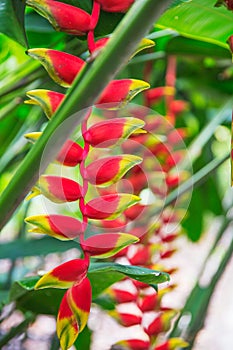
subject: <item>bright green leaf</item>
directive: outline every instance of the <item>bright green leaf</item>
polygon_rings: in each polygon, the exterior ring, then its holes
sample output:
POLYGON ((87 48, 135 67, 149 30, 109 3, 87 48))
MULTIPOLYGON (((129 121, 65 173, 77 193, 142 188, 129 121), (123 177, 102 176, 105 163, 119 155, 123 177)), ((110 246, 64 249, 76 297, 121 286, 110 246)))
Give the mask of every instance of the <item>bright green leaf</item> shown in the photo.
POLYGON ((167 10, 157 23, 159 28, 169 28, 177 31, 184 36, 199 40, 216 44, 223 47, 228 48, 227 40, 233 31, 233 13, 225 8, 224 7, 218 8, 214 7, 216 0, 191 0, 180 4, 167 10))

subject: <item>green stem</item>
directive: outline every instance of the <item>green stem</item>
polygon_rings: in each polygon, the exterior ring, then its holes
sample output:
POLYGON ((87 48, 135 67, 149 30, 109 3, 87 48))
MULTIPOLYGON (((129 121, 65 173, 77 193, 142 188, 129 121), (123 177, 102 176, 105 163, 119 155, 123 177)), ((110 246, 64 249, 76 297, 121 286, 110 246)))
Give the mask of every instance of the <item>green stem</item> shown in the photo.
POLYGON ((72 130, 82 119, 84 112, 80 113, 69 125, 63 123, 65 120, 78 110, 82 111, 94 103, 103 89, 110 81, 129 58, 134 51, 142 37, 144 37, 168 5, 171 4, 172 0, 157 1, 153 0, 145 0, 143 1, 136 1, 120 23, 105 48, 95 61, 87 65, 78 76, 75 80, 64 101, 56 112, 46 128, 42 136, 30 151, 14 176, 14 177, 1 196, 0 205, 0 229, 6 223, 25 196, 38 179, 39 175, 39 170, 44 171, 49 164, 55 157, 59 150, 70 134, 72 130), (46 145, 58 127, 62 122, 64 126, 63 131, 54 141, 54 146, 51 147, 42 163, 41 158, 46 145))

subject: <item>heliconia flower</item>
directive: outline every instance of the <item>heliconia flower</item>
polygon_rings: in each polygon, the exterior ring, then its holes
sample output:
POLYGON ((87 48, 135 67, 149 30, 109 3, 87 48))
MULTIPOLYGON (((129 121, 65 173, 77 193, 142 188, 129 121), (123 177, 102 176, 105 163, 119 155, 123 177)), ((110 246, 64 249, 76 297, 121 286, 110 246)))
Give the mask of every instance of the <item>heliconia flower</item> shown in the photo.
POLYGON ((145 93, 145 98, 146 96, 147 103, 149 106, 160 101, 161 98, 168 96, 173 96, 175 92, 175 90, 173 87, 167 86, 161 86, 163 87, 158 87, 150 89, 145 93))
POLYGON ((151 263, 151 259, 155 252, 160 250, 161 248, 160 244, 156 243, 151 243, 147 245, 146 246, 142 244, 138 244, 134 246, 131 246, 128 251, 127 256, 128 259, 132 265, 148 265, 151 263))
POLYGON ((168 134, 167 139, 168 143, 174 145, 178 145, 183 142, 183 139, 188 136, 187 129, 183 128, 177 128, 173 130, 168 134))
POLYGON ((116 343, 116 345, 118 345, 122 347, 123 349, 136 350, 145 350, 149 349, 150 343, 150 341, 149 340, 133 339, 127 339, 129 340, 124 340, 116 343))
POLYGON ((116 118, 109 120, 97 123, 91 126, 84 135, 84 140, 92 146, 95 147, 102 148, 108 147, 115 146, 129 137, 133 133, 143 132, 142 128, 145 124, 145 122, 139 119, 130 117, 128 118, 116 118))
POLYGON ((43 195, 52 201, 56 203, 70 202, 78 200, 81 196, 81 188, 79 184, 73 180, 67 178, 56 176, 46 175, 42 175, 39 180, 37 184, 32 188, 32 192, 27 198, 28 200, 36 196, 41 194, 43 195))
POLYGON ((24 137, 29 141, 33 143, 34 143, 41 137, 42 133, 43 132, 32 132, 30 133, 24 134, 24 137))
MULTIPOLYGON (((138 53, 145 49, 151 48, 151 47, 155 46, 155 42, 149 39, 145 38, 143 38, 139 43, 136 49, 130 58, 130 59, 136 55, 138 53)), ((97 56, 99 52, 103 49, 110 39, 110 37, 106 37, 108 38, 102 38, 96 41, 95 44, 95 48, 93 52, 92 53, 92 57, 93 57, 97 56)))
POLYGON ((125 303, 116 305, 116 310, 112 311, 109 312, 109 314, 116 318, 123 326, 128 327, 135 325, 137 325, 141 323, 143 315, 141 311, 134 302, 129 302, 131 303, 125 303))
POLYGON ((85 65, 85 61, 73 55, 60 51, 50 49, 40 48, 30 49, 27 52, 28 55, 35 59, 39 60, 45 68, 53 80, 60 85, 66 87, 70 87, 73 81, 77 75, 85 65))
POLYGON ((35 104, 40 106, 43 110, 48 118, 51 118, 61 103, 65 96, 64 94, 48 90, 40 89, 36 89, 38 90, 32 90, 27 92, 26 95, 31 99, 24 102, 30 104, 35 104))
POLYGON ((144 90, 149 88, 151 86, 146 82, 141 80, 131 79, 122 79, 120 80, 114 80, 110 82, 101 94, 97 102, 96 103, 97 107, 102 108, 110 109, 121 108, 127 104, 131 100, 139 93, 144 90))
POLYGON ((169 243, 174 241, 178 236, 178 234, 176 233, 173 233, 166 235, 162 237, 161 238, 164 243, 169 243))
POLYGON ((142 158, 137 156, 125 154, 124 155, 114 156, 102 158, 92 162, 91 164, 86 167, 85 177, 91 184, 95 184, 97 186, 101 186, 105 187, 115 183, 124 176, 126 172, 136 165, 142 162, 142 158))
POLYGON ((227 41, 229 45, 232 55, 233 53, 233 35, 231 35, 228 39, 227 41))
POLYGON ((102 10, 109 12, 126 12, 129 8, 134 2, 136 0, 121 0, 123 1, 115 0, 97 0, 97 1, 101 6, 102 10))
POLYGON ((93 256, 97 258, 108 258, 114 255, 126 247, 138 241, 138 238, 133 236, 133 235, 125 233, 106 233, 102 234, 98 234, 90 237, 86 239, 82 245, 83 250, 93 256))
POLYGON ((67 140, 64 144, 57 156, 56 159, 58 162, 66 166, 74 167, 75 166, 81 162, 83 158, 83 148, 75 142, 71 140, 67 140))
POLYGON ((74 283, 76 284, 81 283, 86 276, 88 268, 88 261, 81 259, 75 259, 66 262, 58 266, 40 278, 40 279, 36 284, 34 288, 36 289, 53 288, 58 288, 63 289, 70 288, 74 283))
POLYGON ((140 201, 139 197, 134 195, 122 193, 117 193, 113 194, 107 195, 101 197, 97 197, 86 204, 83 214, 87 216, 87 217, 91 219, 104 220, 111 220, 116 218, 127 208, 131 206, 140 201))
POLYGON ((90 311, 92 295, 91 286, 90 281, 86 277, 81 283, 75 285, 66 292, 61 302, 57 319, 57 334, 60 341, 61 346, 62 350, 66 350, 71 347, 77 338, 79 334, 85 327, 87 323, 88 318, 90 311))
POLYGON ((77 338, 79 333, 79 330, 77 321, 74 314, 69 305, 67 299, 68 291, 67 291, 64 296, 61 302, 57 319, 57 334, 60 341, 60 345, 62 350, 66 350, 71 347, 77 338))
POLYGON ((146 333, 150 336, 155 336, 160 333, 168 331, 171 325, 171 320, 173 319, 177 312, 174 310, 171 310, 163 312, 157 316, 156 315, 154 319, 149 325, 149 326, 144 329, 146 333))
POLYGON ((160 253, 160 258, 163 259, 170 258, 176 251, 177 253, 177 249, 175 248, 173 249, 169 249, 165 251, 160 253))
MULTIPOLYGON (((80 146, 75 142, 71 140, 67 140, 64 144, 57 156, 56 159, 57 162, 66 166, 73 167, 80 163, 82 161, 83 157, 83 148, 80 146)), ((25 134, 24 137, 33 143, 37 141, 42 134, 42 132, 33 132, 31 133, 25 134)))
POLYGON ((122 231, 123 227, 124 229, 126 225, 126 222, 124 218, 116 218, 118 219, 110 220, 92 220, 95 226, 100 227, 104 229, 110 230, 115 232, 116 230, 118 233, 120 229, 122 231))
POLYGON ((26 0, 26 4, 36 10, 39 14, 47 19, 52 25, 56 31, 61 31, 69 34, 76 35, 84 35, 91 29, 90 27, 91 17, 88 13, 81 9, 74 6, 63 3, 58 1, 50 0, 26 0))
POLYGON ((155 345, 157 346, 152 350, 177 350, 181 348, 185 348, 189 346, 189 343, 185 341, 181 338, 170 338, 165 342, 159 345, 155 345))
POLYGON ((176 115, 179 114, 183 113, 181 112, 187 111, 189 106, 187 102, 182 100, 175 100, 171 101, 171 102, 169 107, 171 112, 176 115))
POLYGON ((143 313, 146 312, 151 311, 155 309, 158 303, 158 295, 154 288, 150 287, 148 288, 144 288, 141 292, 140 298, 138 300, 137 304, 143 313))
POLYGON ((107 290, 107 294, 108 294, 118 303, 134 302, 137 300, 138 296, 138 290, 130 279, 125 279, 125 280, 118 282, 113 285, 107 290))
POLYGON ((124 214, 125 214, 126 218, 130 220, 134 220, 140 217, 141 214, 146 214, 144 213, 146 206, 140 204, 136 204, 136 205, 127 209, 126 210, 124 214))
POLYGON ((74 239, 78 237, 82 231, 82 223, 78 220, 72 217, 61 215, 56 215, 53 214, 49 215, 36 215, 25 218, 25 222, 30 224, 36 226, 29 230, 29 232, 32 232, 46 234, 53 237, 63 241, 70 240, 74 239))

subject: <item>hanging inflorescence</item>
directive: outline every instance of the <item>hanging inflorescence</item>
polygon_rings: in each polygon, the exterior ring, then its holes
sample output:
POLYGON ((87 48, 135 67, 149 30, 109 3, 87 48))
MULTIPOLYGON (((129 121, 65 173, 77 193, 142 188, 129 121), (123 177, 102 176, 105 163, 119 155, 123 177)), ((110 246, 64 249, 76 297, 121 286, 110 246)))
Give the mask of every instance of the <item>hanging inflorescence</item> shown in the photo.
MULTIPOLYGON (((68 167, 79 167, 81 182, 64 177, 51 175, 42 175, 28 197, 29 199, 41 194, 53 202, 61 203, 78 201, 81 219, 72 216, 52 214, 29 216, 25 221, 34 226, 30 231, 49 235, 60 240, 78 240, 84 257, 63 263, 44 275, 36 284, 35 289, 50 288, 58 288, 67 289, 60 305, 57 320, 57 332, 62 349, 69 349, 87 323, 92 300, 91 285, 87 275, 91 257, 100 258, 109 258, 117 262, 124 258, 128 264, 163 270, 171 273, 175 271, 162 265, 161 261, 170 257, 176 250, 173 243, 180 233, 179 229, 167 235, 163 227, 170 223, 178 224, 180 219, 180 211, 170 207, 160 215, 159 220, 155 222, 153 213, 154 207, 140 203, 140 194, 144 189, 148 189, 161 200, 186 177, 186 173, 175 171, 178 164, 183 157, 183 152, 177 146, 186 134, 185 129, 174 130, 176 116, 188 107, 185 102, 174 99, 175 89, 173 82, 167 82, 166 86, 158 87, 149 90, 149 84, 145 81, 133 79, 112 80, 103 91, 94 105, 111 118, 90 122, 94 108, 89 107, 81 124, 81 133, 82 143, 79 144, 70 139, 66 141, 56 157, 56 162, 68 167), (123 107, 137 94, 144 90, 144 105, 150 107, 165 98, 167 115, 163 118, 157 118, 146 109, 131 110, 128 117, 118 115, 117 111, 123 107), (120 144, 121 153, 105 157, 92 157, 92 151, 118 147, 120 144), (87 236, 88 225, 93 222, 103 232, 87 236), (88 193, 90 186, 96 187, 98 196, 90 199, 88 193), (156 133, 166 135, 166 142, 156 137, 156 133), (128 181, 116 187, 115 184, 123 178, 128 181), (157 159, 157 163, 153 164, 153 157, 157 159), (169 121, 169 125, 162 121, 169 121)), ((73 6, 52 0, 27 0, 27 4, 48 20, 57 31, 61 31, 71 35, 86 36, 90 55, 87 61, 67 53, 46 48, 34 48, 27 51, 28 55, 40 61, 52 79, 62 87, 69 88, 86 65, 88 60, 92 62, 111 39, 109 37, 96 40, 94 34, 101 10, 112 12, 126 12, 135 0, 94 0, 91 14, 73 6)), ((124 349, 141 350, 172 350, 187 346, 186 342, 178 338, 159 340, 158 335, 168 331, 177 312, 162 306, 162 296, 175 287, 172 285, 158 292, 152 286, 126 278, 106 290, 106 294, 117 303, 116 310, 109 313, 126 327, 140 325, 145 335, 144 339, 133 338, 122 341, 116 345, 124 349), (153 312, 150 322, 144 324, 145 314, 153 312)), ((46 115, 50 120, 67 95, 58 92, 42 89, 27 91, 28 103, 41 106, 46 115)), ((142 39, 135 53, 154 45, 154 41, 142 39)), ((35 142, 41 137, 41 131, 25 135, 28 140, 35 142)))
MULTIPOLYGON (((82 221, 70 216, 60 215, 37 215, 26 218, 26 222, 34 226, 31 231, 47 234, 61 240, 78 239, 83 253, 83 258, 69 261, 55 268, 43 276, 36 285, 34 289, 51 288, 62 288, 67 289, 60 305, 57 321, 57 331, 62 349, 67 349, 74 343, 78 335, 84 328, 87 322, 91 304, 91 285, 87 275, 91 256, 99 258, 108 258, 129 245, 139 240, 136 236, 123 232, 99 234, 86 238, 85 234, 89 220, 113 220, 128 208, 139 202, 140 198, 134 194, 120 193, 116 192, 98 196, 87 202, 86 197, 89 184, 102 187, 114 184, 130 169, 141 162, 141 158, 130 154, 124 154, 98 159, 92 162, 87 167, 86 162, 91 148, 113 147, 126 139, 135 132, 143 132, 144 122, 137 118, 117 118, 97 123, 89 127, 88 121, 93 109, 90 106, 81 125, 81 132, 84 145, 83 147, 70 139, 65 143, 56 157, 56 161, 63 165, 71 167, 79 166, 82 182, 81 184, 69 178, 51 175, 42 175, 30 194, 28 199, 41 194, 56 203, 79 201, 79 208, 82 215, 82 221)), ((79 8, 63 3, 51 0, 28 0, 27 4, 48 20, 56 30, 78 36, 87 35, 88 47, 92 60, 108 42, 108 37, 95 42, 94 31, 99 19, 100 9, 112 12, 126 12, 134 0, 120 2, 116 1, 94 1, 91 15, 79 8)), ((68 88, 87 63, 80 58, 64 52, 50 49, 39 48, 27 50, 28 55, 40 61, 54 81, 63 87, 68 88)), ((149 88, 149 84, 143 81, 132 79, 112 80, 101 94, 96 104, 100 108, 102 104, 107 109, 117 109, 122 107, 138 93, 143 90, 149 88)), ((51 118, 65 97, 62 93, 42 89, 27 92, 29 99, 27 103, 36 104, 42 107, 47 117, 51 118)), ((155 44, 150 40, 143 39, 136 52, 155 44)), ((25 135, 33 143, 42 135, 39 131, 25 135)))

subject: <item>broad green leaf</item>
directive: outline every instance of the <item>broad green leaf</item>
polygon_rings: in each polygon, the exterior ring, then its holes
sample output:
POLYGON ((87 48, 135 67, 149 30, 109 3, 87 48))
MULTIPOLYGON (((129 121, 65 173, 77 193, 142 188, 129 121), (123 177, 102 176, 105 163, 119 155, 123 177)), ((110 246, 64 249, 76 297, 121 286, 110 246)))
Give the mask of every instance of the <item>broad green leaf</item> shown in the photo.
POLYGON ((192 0, 187 2, 182 2, 177 6, 171 8, 164 13, 157 23, 158 28, 169 28, 177 31, 184 36, 199 40, 216 44, 225 48, 228 48, 227 40, 233 31, 233 13, 224 7, 218 8, 214 7, 216 0, 192 0))
POLYGON ((24 28, 24 17, 25 1, 21 0, 2 0, 0 4, 0 32, 8 36, 12 39, 16 41, 23 46, 27 47, 27 42, 25 33, 24 28))
MULTIPOLYGON (((165 273, 136 266, 126 266, 114 263, 92 263, 89 270, 88 276, 92 284, 93 298, 94 299, 104 290, 115 282, 120 280, 126 276, 148 284, 155 284, 165 282, 169 280, 169 275, 165 273)), ((64 290, 52 289, 34 290, 34 287, 40 277, 38 276, 33 276, 14 283, 10 292, 10 301, 16 301, 17 307, 23 310, 29 310, 36 313, 47 314, 56 314, 58 310, 61 300, 64 294, 64 290)))

